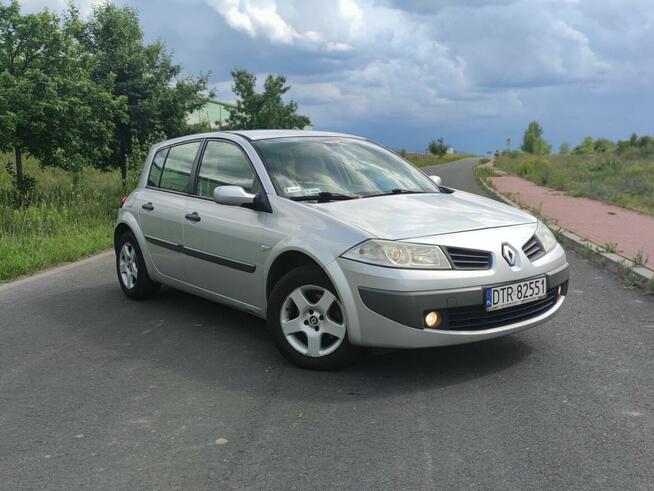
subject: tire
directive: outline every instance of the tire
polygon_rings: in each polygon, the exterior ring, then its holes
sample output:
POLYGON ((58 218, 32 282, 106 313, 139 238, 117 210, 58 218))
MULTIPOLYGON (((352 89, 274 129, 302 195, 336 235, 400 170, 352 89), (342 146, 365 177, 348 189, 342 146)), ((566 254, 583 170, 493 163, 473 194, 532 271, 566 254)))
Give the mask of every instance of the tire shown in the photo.
POLYGON ((157 293, 161 286, 161 284, 152 280, 148 274, 143 256, 138 243, 132 232, 129 231, 122 234, 116 243, 116 269, 119 283, 123 291, 127 297, 133 300, 142 300, 151 298, 157 293))
POLYGON ((268 327, 275 343, 282 355, 293 364, 303 368, 318 370, 331 370, 345 367, 355 362, 362 349, 350 344, 347 333, 347 323, 339 299, 331 282, 322 270, 314 266, 301 266, 289 272, 274 286, 268 302, 268 327))

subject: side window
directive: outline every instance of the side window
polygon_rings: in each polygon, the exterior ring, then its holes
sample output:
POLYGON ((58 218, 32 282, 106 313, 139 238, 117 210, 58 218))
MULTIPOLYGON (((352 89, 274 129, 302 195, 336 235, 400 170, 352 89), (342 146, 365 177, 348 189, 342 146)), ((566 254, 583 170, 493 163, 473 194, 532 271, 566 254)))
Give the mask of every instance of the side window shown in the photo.
POLYGON ((245 154, 237 145, 227 142, 214 140, 208 142, 202 159, 198 176, 197 195, 212 198, 215 187, 222 185, 235 185, 243 187, 248 192, 252 192, 256 181, 254 172, 245 154))
POLYGON ((170 148, 163 170, 160 182, 160 188, 173 191, 186 192, 190 189, 189 183, 189 179, 194 160, 201 143, 200 141, 178 145, 170 148))
POLYGON ((155 156, 151 165, 150 172, 147 183, 147 186, 155 187, 159 187, 159 183, 160 181, 165 159, 168 152, 168 148, 165 148, 158 151, 155 156))

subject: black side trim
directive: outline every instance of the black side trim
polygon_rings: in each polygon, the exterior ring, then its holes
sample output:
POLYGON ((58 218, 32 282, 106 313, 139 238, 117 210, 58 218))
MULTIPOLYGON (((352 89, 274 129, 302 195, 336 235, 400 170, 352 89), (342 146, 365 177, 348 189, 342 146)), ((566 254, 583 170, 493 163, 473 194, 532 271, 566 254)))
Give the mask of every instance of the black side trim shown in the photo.
POLYGON ((184 253, 183 249, 184 249, 182 245, 176 244, 150 236, 145 235, 145 239, 149 242, 164 248, 180 253, 184 253))
POLYGON ((186 247, 180 244, 176 244, 146 235, 146 241, 167 249, 193 257, 237 270, 249 273, 254 273, 256 269, 256 266, 220 256, 207 253, 186 247))
POLYGON ((189 256, 193 257, 217 264, 248 273, 254 273, 256 266, 238 261, 219 256, 214 255, 182 246, 183 248, 183 253, 189 256))

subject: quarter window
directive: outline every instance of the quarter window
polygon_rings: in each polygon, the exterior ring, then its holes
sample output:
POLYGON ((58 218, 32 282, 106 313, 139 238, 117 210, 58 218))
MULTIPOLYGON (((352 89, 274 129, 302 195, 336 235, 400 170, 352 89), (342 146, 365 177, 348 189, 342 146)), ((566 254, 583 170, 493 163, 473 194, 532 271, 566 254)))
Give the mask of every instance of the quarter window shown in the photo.
POLYGON ((212 198, 215 187, 225 185, 234 185, 243 187, 248 192, 252 192, 255 185, 255 174, 246 156, 240 148, 234 144, 222 141, 208 141, 202 160, 198 176, 197 195, 212 198))
POLYGON ((168 153, 160 180, 160 188, 173 191, 184 192, 189 192, 189 180, 193 164, 198 150, 202 142, 196 141, 171 147, 168 153))
POLYGON ((150 173, 148 179, 147 185, 153 187, 159 187, 162 171, 168 150, 168 148, 164 148, 157 152, 154 158, 150 169, 150 173))

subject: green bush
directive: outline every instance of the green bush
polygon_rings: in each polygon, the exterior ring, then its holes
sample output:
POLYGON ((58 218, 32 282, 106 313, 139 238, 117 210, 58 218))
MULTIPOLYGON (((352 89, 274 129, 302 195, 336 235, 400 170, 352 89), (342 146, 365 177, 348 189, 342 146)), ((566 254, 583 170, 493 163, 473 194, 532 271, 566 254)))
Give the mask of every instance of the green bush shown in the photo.
POLYGON ((564 191, 574 196, 583 196, 601 200, 654 215, 654 158, 640 158, 630 155, 628 158, 621 152, 583 154, 555 155, 546 158, 523 154, 519 156, 513 155, 504 155, 494 162, 497 167, 541 185, 564 191))

